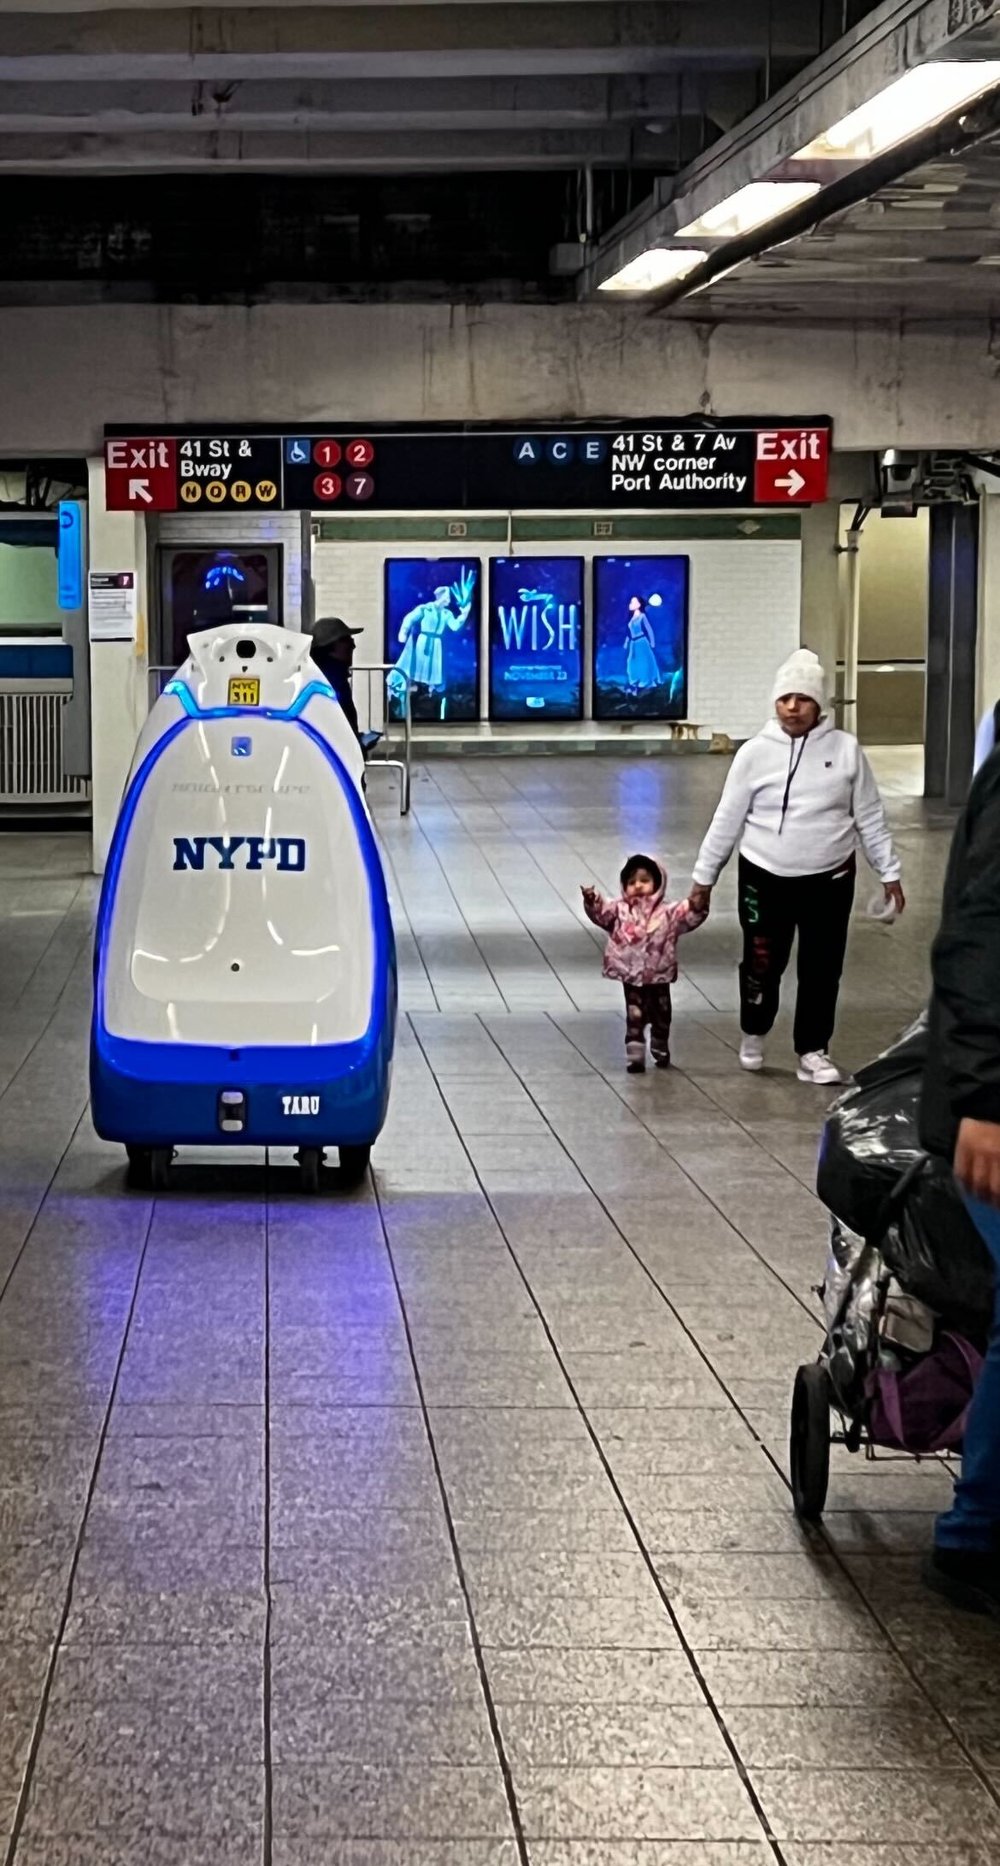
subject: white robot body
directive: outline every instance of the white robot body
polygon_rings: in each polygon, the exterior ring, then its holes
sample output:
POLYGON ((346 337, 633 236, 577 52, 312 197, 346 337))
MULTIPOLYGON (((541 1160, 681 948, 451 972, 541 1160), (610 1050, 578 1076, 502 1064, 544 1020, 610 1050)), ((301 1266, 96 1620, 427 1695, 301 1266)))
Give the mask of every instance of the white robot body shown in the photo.
POLYGON ((270 625, 225 624, 191 638, 191 655, 154 707, 139 740, 109 858, 98 925, 92 1053, 93 1114, 100 1134, 136 1146, 219 1143, 369 1146, 385 1117, 395 1018, 395 957, 384 875, 362 788, 363 756, 331 688, 309 659, 309 639, 270 625))

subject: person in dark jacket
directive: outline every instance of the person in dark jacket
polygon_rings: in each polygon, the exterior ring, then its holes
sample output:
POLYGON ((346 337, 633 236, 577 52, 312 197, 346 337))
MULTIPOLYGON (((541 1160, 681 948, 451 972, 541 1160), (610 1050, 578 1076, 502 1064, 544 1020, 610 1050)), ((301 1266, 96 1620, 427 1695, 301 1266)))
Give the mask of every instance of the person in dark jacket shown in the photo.
POLYGON ((351 670, 355 648, 355 638, 363 631, 359 628, 352 628, 339 617, 324 617, 317 620, 312 631, 311 657, 332 686, 354 735, 361 744, 358 718, 351 683, 351 670))
POLYGON ((921 1116, 921 1141, 928 1151, 951 1160, 969 1210, 993 1258, 997 1273, 994 1318, 984 1365, 967 1421, 961 1473, 952 1509, 936 1521, 934 1550, 924 1569, 927 1583, 961 1608, 1000 1617, 1000 749, 990 755, 976 777, 954 838, 945 885, 942 919, 932 952, 933 988, 921 1116))
POLYGON ((989 756, 1000 742, 1000 702, 998 702, 983 715, 977 729, 974 752, 974 775, 978 772, 989 756))

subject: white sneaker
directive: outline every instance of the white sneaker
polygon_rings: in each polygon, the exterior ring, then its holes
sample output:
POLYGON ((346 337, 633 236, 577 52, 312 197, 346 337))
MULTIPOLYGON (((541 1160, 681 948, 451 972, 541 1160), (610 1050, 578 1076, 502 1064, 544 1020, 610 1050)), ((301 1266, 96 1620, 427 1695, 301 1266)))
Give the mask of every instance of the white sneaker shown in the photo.
POLYGON ((764 1050, 763 1039, 757 1036, 743 1034, 739 1054, 740 1067, 749 1072, 760 1072, 764 1065, 764 1050))
POLYGON ((804 1053, 799 1059, 799 1065, 797 1073, 799 1081, 823 1086, 840 1084, 844 1079, 840 1071, 825 1051, 804 1053))

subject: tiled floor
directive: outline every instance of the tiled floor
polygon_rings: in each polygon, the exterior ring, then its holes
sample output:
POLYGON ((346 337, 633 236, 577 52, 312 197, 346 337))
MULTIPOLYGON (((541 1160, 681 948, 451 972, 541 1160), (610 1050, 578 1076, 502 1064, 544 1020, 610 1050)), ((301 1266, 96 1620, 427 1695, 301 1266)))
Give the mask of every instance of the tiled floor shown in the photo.
MULTIPOLYGON (((405 1006, 391 1116, 368 1188, 348 1199, 303 1200, 278 1166, 184 1167, 163 1200, 125 1192, 120 1154, 96 1141, 85 1114, 89 929, 95 896, 78 839, 0 839, 0 1825, 10 1866, 856 1866, 985 1866, 1000 1846, 1000 1636, 924 1599, 914 1561, 949 1485, 935 1469, 837 1459, 825 1532, 807 1538, 790 1515, 784 1447, 791 1376, 818 1343, 812 1285, 823 1269, 824 1218, 810 1191, 821 1100, 793 1080, 785 1034, 763 1079, 734 1070, 734 924, 728 884, 711 925, 686 944, 672 1076, 625 1077, 619 1007, 577 903, 582 879, 610 884, 629 849, 664 850, 681 886, 724 768, 712 759, 618 762, 606 758, 433 764, 418 775, 410 821, 379 804, 397 912, 405 1006)), ((909 761, 884 759, 913 905, 901 927, 856 926, 840 1034, 845 1060, 862 1061, 920 1005, 947 834, 911 793, 909 761)))

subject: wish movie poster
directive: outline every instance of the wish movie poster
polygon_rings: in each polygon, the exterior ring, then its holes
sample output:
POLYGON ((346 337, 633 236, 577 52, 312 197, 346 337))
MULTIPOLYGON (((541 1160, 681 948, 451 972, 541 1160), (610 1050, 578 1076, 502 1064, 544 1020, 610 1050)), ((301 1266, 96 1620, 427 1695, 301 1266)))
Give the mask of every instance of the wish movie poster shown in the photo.
POLYGON ((598 556, 594 560, 593 683, 593 716, 602 720, 668 720, 686 717, 689 559, 683 555, 634 557, 598 556))
POLYGON ((479 716, 479 654, 481 565, 474 559, 388 559, 385 564, 385 660, 393 665, 386 679, 390 719, 402 719, 405 694, 409 686, 412 719, 423 723, 477 720, 479 716))
POLYGON ((489 713, 491 720, 541 722, 582 717, 582 675, 583 559, 578 557, 495 558, 490 560, 489 660, 489 713))

